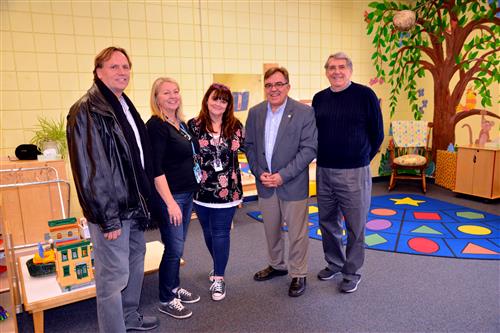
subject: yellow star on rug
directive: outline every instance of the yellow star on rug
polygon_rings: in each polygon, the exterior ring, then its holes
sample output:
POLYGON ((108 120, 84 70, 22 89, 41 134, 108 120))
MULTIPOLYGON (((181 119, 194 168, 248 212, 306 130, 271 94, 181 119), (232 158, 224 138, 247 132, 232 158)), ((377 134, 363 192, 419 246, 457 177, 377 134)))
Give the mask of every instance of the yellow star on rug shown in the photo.
POLYGON ((402 199, 390 199, 390 200, 395 202, 395 205, 400 205, 404 204, 414 206, 419 206, 419 202, 420 203, 426 202, 422 200, 415 200, 409 197, 406 197, 402 199))

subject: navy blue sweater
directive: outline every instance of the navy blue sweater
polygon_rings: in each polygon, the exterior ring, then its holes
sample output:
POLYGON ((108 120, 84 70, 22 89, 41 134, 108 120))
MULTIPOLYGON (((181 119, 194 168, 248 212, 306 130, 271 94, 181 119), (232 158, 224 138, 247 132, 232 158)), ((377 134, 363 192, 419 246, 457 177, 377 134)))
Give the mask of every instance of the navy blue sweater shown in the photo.
POLYGON ((333 92, 330 87, 315 94, 312 103, 315 112, 318 131, 318 144, 317 165, 326 168, 346 169, 366 166, 376 154, 384 138, 382 115, 378 99, 374 92, 368 87, 352 82, 350 86, 341 92, 333 92))

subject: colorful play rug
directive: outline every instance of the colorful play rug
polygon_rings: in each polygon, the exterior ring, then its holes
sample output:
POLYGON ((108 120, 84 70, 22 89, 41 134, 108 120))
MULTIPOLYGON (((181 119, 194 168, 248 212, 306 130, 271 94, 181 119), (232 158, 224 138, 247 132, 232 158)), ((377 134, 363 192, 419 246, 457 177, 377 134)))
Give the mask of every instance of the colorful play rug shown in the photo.
MULTIPOLYGON (((477 259, 500 259, 500 216, 468 208, 423 196, 410 194, 397 194, 373 197, 366 226, 365 244, 368 249, 432 256, 477 259)), ((309 205, 309 237, 321 240, 321 235, 317 204, 309 205)), ((262 222, 262 217, 259 211, 254 211, 247 214, 253 218, 262 222)), ((346 238, 344 231, 344 243, 346 238)))

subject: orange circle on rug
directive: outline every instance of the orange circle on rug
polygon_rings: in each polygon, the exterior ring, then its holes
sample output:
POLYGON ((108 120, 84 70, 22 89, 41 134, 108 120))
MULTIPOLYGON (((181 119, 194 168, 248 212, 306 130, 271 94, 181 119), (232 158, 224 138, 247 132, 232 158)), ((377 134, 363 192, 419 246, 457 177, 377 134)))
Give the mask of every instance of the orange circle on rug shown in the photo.
POLYGON ((423 253, 433 253, 439 250, 439 246, 435 241, 425 238, 420 237, 416 237, 409 240, 408 241, 408 245, 412 250, 423 253))
POLYGON ((391 209, 378 208, 376 209, 371 210, 371 213, 375 215, 384 216, 389 216, 396 215, 397 213, 396 211, 391 209))
POLYGON ((477 235, 487 235, 491 234, 491 230, 485 227, 474 225, 461 225, 456 229, 459 231, 466 234, 477 235))

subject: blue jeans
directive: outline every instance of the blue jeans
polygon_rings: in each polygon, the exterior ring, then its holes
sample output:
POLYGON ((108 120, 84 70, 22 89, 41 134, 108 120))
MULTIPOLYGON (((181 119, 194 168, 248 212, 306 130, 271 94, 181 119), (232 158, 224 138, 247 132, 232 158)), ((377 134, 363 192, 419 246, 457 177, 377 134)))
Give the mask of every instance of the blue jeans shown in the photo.
POLYGON ((194 207, 198 218, 202 227, 206 245, 212 257, 214 265, 214 274, 217 276, 224 276, 226 266, 229 258, 230 242, 230 235, 232 220, 236 210, 236 207, 224 208, 209 208, 195 204, 194 207))
POLYGON ((164 245, 164 250, 161 262, 159 268, 159 296, 160 302, 170 302, 176 297, 172 290, 180 286, 179 272, 180 264, 180 260, 183 254, 184 246, 191 217, 193 202, 193 192, 182 193, 173 194, 174 199, 179 206, 182 212, 182 224, 178 226, 170 223, 166 204, 161 199, 161 207, 163 219, 160 226, 161 238, 164 245))

